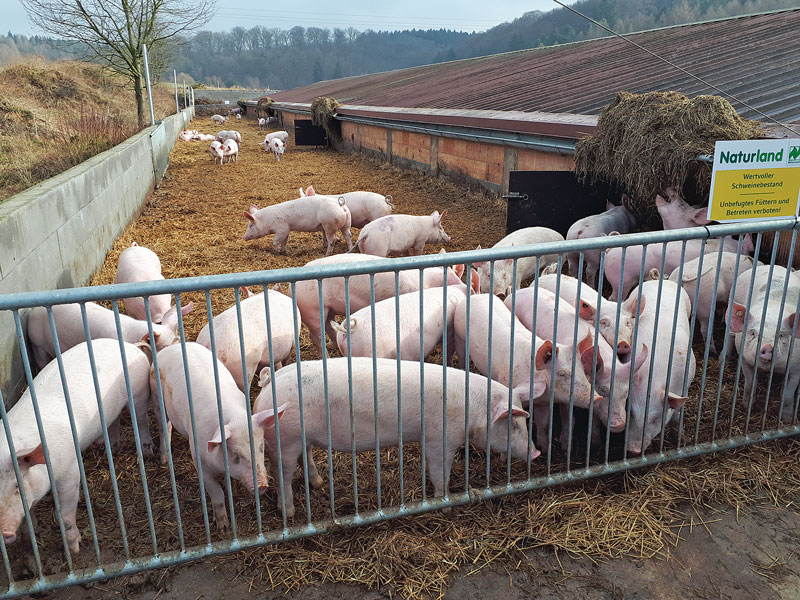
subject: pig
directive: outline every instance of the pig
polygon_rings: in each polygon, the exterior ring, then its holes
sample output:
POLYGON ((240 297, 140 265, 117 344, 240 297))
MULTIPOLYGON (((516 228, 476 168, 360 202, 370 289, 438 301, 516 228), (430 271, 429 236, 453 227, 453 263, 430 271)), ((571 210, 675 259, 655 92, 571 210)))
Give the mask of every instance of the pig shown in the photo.
POLYGON ((332 253, 337 230, 341 231, 348 245, 348 249, 352 249, 353 245, 350 231, 351 221, 350 213, 343 201, 339 201, 326 197, 307 197, 284 202, 260 209, 254 205, 250 205, 250 211, 244 211, 244 216, 250 221, 244 236, 246 241, 274 234, 273 246, 275 251, 281 254, 285 253, 286 245, 290 231, 312 232, 323 231, 323 248, 327 245, 326 256, 332 253))
POLYGON ((269 150, 273 153, 274 158, 278 161, 281 161, 281 157, 285 152, 285 143, 276 138, 269 141, 268 146, 269 150))
POLYGON ((236 113, 236 118, 237 120, 241 120, 242 119, 242 115, 238 113, 236 113))
POLYGON ((178 135, 178 139, 182 141, 193 141, 194 136, 198 134, 198 130, 183 130, 185 131, 180 131, 178 135))
POLYGON ((674 188, 670 187, 665 190, 666 199, 660 195, 656 196, 655 203, 658 211, 662 219, 663 227, 665 230, 707 225, 712 222, 707 217, 708 211, 707 207, 696 208, 691 206, 682 199, 674 188))
MULTIPOLYGON (((676 282, 668 281, 646 281, 641 284, 642 297, 646 299, 645 308, 639 319, 638 337, 648 343, 652 343, 652 353, 660 358, 652 372, 648 369, 639 369, 635 373, 629 396, 630 418, 628 426, 627 451, 632 454, 642 454, 654 439, 658 437, 687 399, 683 394, 684 386, 688 387, 694 379, 696 368, 695 356, 690 346, 689 322, 691 311, 691 304, 687 293, 676 282), (669 366, 673 326, 675 331, 671 370, 669 366), (650 382, 650 393, 648 397, 648 382, 650 382), (659 318, 656 322, 657 306, 659 318), (659 284, 662 288, 659 297, 659 284), (667 377, 670 385, 667 390, 667 377), (676 318, 676 303, 678 307, 676 318)), ((638 288, 631 294, 638 295, 638 288)))
MULTIPOLYGON (((191 420, 182 349, 180 345, 170 346, 157 353, 157 372, 153 366, 148 373, 152 397, 157 398, 156 376, 160 379, 164 406, 168 421, 167 430, 163 431, 163 421, 159 420, 161 431, 161 463, 167 462, 167 448, 171 441, 172 427, 189 440, 190 450, 196 469, 202 468, 203 482, 212 503, 215 525, 220 530, 227 530, 229 526, 223 489, 217 479, 225 474, 224 455, 226 451, 230 476, 242 482, 251 493, 262 492, 269 486, 264 462, 264 435, 273 429, 275 421, 272 407, 254 411, 251 417, 256 474, 257 479, 254 483, 246 404, 249 400, 237 386, 230 372, 217 360, 218 380, 226 450, 221 449, 223 441, 220 427, 215 380, 213 375, 215 358, 206 347, 189 341, 185 346, 194 415, 194 425, 191 420), (195 454, 193 431, 196 435, 199 455, 195 454)), ((278 419, 283 414, 286 404, 278 407, 278 419)))
POLYGON ((441 221, 448 214, 446 210, 441 213, 434 211, 429 216, 395 215, 384 216, 373 221, 364 226, 361 230, 357 244, 362 253, 384 257, 393 252, 401 254, 417 255, 421 254, 426 243, 440 243, 449 244, 451 240, 444 230, 441 221))
MULTIPOLYGON (((129 283, 143 281, 163 280, 160 260, 157 254, 148 248, 139 245, 134 241, 129 248, 120 253, 114 283, 129 283)), ((154 323, 161 323, 172 302, 172 294, 161 294, 149 297, 149 305, 151 318, 154 323)), ((123 304, 128 314, 136 319, 147 320, 143 297, 122 299, 123 304)))
POLYGON ((229 117, 216 114, 211 117, 212 124, 216 124, 220 125, 228 121, 229 117))
POLYGON ((751 270, 744 272, 737 278, 735 294, 729 304, 730 331, 734 333, 735 346, 742 358, 742 370, 745 378, 744 397, 747 402, 751 401, 757 370, 785 376, 781 397, 781 421, 792 422, 795 396, 800 380, 800 369, 798 358, 800 354, 800 342, 792 337, 800 338, 800 327, 796 326, 798 299, 800 295, 800 276, 779 266, 774 266, 770 278, 770 266, 764 265, 755 267, 755 279, 750 293, 751 270), (747 306, 747 295, 750 295, 750 306, 747 306))
MULTIPOLYGON (((361 191, 355 191, 342 194, 334 194, 329 196, 344 198, 346 204, 351 212, 352 220, 352 226, 359 228, 381 217, 387 216, 391 214, 393 207, 393 199, 391 195, 383 196, 375 192, 361 191)), ((305 192, 300 187, 300 195, 304 196, 317 194, 312 186, 309 186, 305 192)))
MULTIPOLYGON (((79 553, 81 536, 75 520, 80 493, 80 473, 58 363, 53 361, 37 374, 33 382, 51 464, 69 551, 79 553)), ((32 402, 31 390, 27 389, 17 403, 8 411, 7 418, 27 504, 30 509, 51 490, 51 486, 32 402)), ((87 342, 83 342, 65 351, 61 357, 74 420, 78 444, 81 452, 103 435, 87 342)), ((98 389, 102 402, 104 418, 114 443, 113 430, 118 434, 117 420, 128 399, 119 344, 117 340, 99 339, 92 341, 92 351, 96 367, 98 389)), ((24 513, 5 430, 0 430, 0 527, 6 545, 13 543, 24 513)), ((134 345, 125 343, 123 347, 132 397, 140 428, 143 446, 151 444, 146 418, 150 391, 148 383, 150 364, 146 355, 134 345)))
MULTIPOLYGON (((448 338, 446 364, 451 364, 455 348, 453 320, 459 302, 465 297, 466 287, 463 283, 447 287, 447 307, 444 306, 443 291, 437 287, 401 294, 397 300, 400 313, 396 313, 395 297, 391 297, 375 303, 375 356, 382 358, 396 358, 397 352, 396 323, 399 314, 400 326, 400 357, 404 360, 424 360, 442 340, 446 322, 448 338), (423 355, 420 357, 420 294, 423 302, 422 335, 424 342, 423 355)), ((349 331, 352 356, 372 356, 372 306, 366 306, 351 314, 348 326, 331 320, 330 325, 336 333, 336 342, 342 354, 347 356, 347 339, 349 331)), ((476 272, 473 284, 478 285, 476 272)))
POLYGON ((218 159, 221 166, 224 162, 224 157, 223 146, 221 142, 217 141, 213 141, 210 146, 209 152, 216 165, 218 159))
MULTIPOLYGON (((240 301, 242 328, 245 350, 245 363, 249 382, 260 367, 270 364, 267 322, 264 293, 251 295, 240 301)), ((215 345, 217 356, 230 372, 239 388, 246 392, 250 387, 245 385, 242 364, 237 311, 234 305, 213 318, 215 345)), ((273 358, 276 369, 280 369, 294 348, 294 322, 292 318, 292 299, 278 291, 268 290, 270 324, 273 358)), ((207 323, 197 336, 196 342, 211 350, 209 325, 207 323)), ((299 328, 300 322, 300 312, 296 310, 296 318, 299 328)))
POLYGON ((702 272, 698 272, 700 257, 684 263, 682 276, 680 267, 674 269, 670 275, 669 280, 680 284, 687 293, 693 303, 697 294, 696 315, 704 341, 709 344, 711 352, 716 356, 717 352, 712 329, 708 326, 713 324, 717 306, 726 304, 734 280, 742 273, 751 269, 753 264, 753 259, 748 256, 740 256, 737 269, 737 254, 730 252, 722 252, 721 260, 718 253, 712 253, 703 257, 703 263, 702 272), (716 298, 714 298, 715 290, 716 284, 716 298))
MULTIPOLYGON (((326 361, 331 436, 329 445, 333 450, 350 452, 351 448, 349 392, 352 388, 356 452, 376 452, 375 430, 377 417, 380 447, 398 446, 398 384, 402 385, 402 443, 422 442, 421 385, 421 370, 424 374, 425 457, 435 496, 447 495, 452 461, 467 439, 478 448, 486 449, 488 412, 491 450, 501 453, 507 452, 509 418, 511 455, 518 460, 534 460, 540 452, 529 442, 525 420, 529 415, 513 397, 509 411, 509 389, 476 373, 469 376, 469 431, 465 424, 465 372, 450 367, 414 361, 400 361, 398 382, 398 360, 356 357, 352 359, 352 377, 348 377, 348 358, 331 358, 326 361), (443 428, 443 368, 447 373, 447 429, 443 428), (373 359, 376 363, 378 416, 373 411, 373 359), (487 391, 490 384, 492 392, 487 402, 487 391)), ((274 482, 278 480, 278 468, 283 470, 283 499, 278 501, 287 519, 295 515, 292 488, 292 478, 303 449, 298 408, 298 378, 302 383, 304 422, 307 448, 309 482, 318 489, 323 481, 314 463, 311 447, 328 448, 326 420, 326 400, 322 361, 302 361, 300 376, 295 366, 285 367, 276 373, 274 379, 266 381, 255 403, 255 411, 261 411, 273 406, 272 387, 280 402, 287 401, 288 409, 280 424, 281 462, 279 462, 276 436, 272 430, 266 433, 265 440, 274 482)))
MULTIPOLYGON (((622 195, 622 205, 617 206, 607 201, 606 211, 602 213, 588 216, 577 221, 569 228, 566 239, 570 240, 591 238, 609 235, 615 232, 623 234, 632 232, 638 225, 637 217, 627 206, 628 199, 627 195, 622 195)), ((599 269, 601 250, 589 250, 584 253, 584 261, 586 280, 592 287, 597 287, 597 276, 599 269)), ((579 258, 579 252, 568 252, 567 257, 569 272, 573 277, 578 276, 579 258)))
MULTIPOLYGON (((513 246, 533 245, 550 242, 564 241, 564 237, 559 233, 551 229, 543 227, 528 227, 512 232, 493 246, 495 248, 513 246)), ((511 292, 513 273, 513 259, 495 260, 494 275, 494 286, 491 292, 503 297, 511 292)), ((517 260, 517 274, 516 285, 518 289, 524 280, 536 273, 536 257, 524 257, 517 260)), ((491 261, 474 263, 480 274, 482 287, 481 293, 489 293, 490 283, 491 261)), ((542 255, 539 260, 539 266, 544 267, 558 261, 558 254, 542 255)), ((481 249, 480 244, 476 249, 481 249)))
MULTIPOLYGON (((544 394, 551 385, 551 369, 553 354, 556 359, 556 380, 554 384, 554 401, 569 403, 572 374, 572 353, 567 345, 556 345, 535 335, 498 299, 492 300, 491 374, 489 370, 489 306, 492 294, 478 294, 470 298, 469 332, 470 336, 470 358, 481 373, 507 386, 514 384, 514 392, 523 407, 533 404, 549 404, 549 395, 544 394), (533 382, 533 392, 531 396, 531 363, 532 357, 534 361, 533 382), (510 366, 510 347, 514 348, 514 365, 510 366), (511 338, 511 326, 514 321, 514 339, 511 338)), ((459 356, 459 368, 465 368, 467 321, 466 311, 467 303, 463 299, 457 307, 454 320, 456 352, 459 356)), ((592 400, 591 387, 582 368, 575 371, 574 397, 576 406, 588 407, 592 400)), ((591 349, 587 348, 588 358, 591 367, 591 349)))
MULTIPOLYGON (((322 280, 322 290, 323 306, 319 304, 319 284, 317 280, 309 280, 299 281, 296 285, 297 302, 303 321, 308 328, 310 337, 317 350, 321 353, 323 337, 320 323, 325 323, 326 330, 332 339, 336 339, 337 333, 330 325, 330 321, 336 316, 341 316, 346 314, 344 277, 330 277, 322 280)), ((370 275, 350 275, 348 282, 351 314, 370 305, 370 275)), ((383 272, 374 274, 374 297, 376 302, 395 296, 395 272, 383 272)), ((363 254, 340 254, 311 261, 304 266, 313 267, 334 264, 361 262, 380 259, 382 257, 363 254)), ((420 280, 418 270, 399 271, 399 295, 419 290, 420 280)), ((445 276, 442 267, 423 268, 423 288, 442 286, 445 276)), ((447 286, 463 284, 460 278, 464 270, 463 264, 446 270, 447 286)))
POLYGON ((260 144, 266 150, 268 145, 270 141, 274 139, 278 139, 285 144, 288 143, 289 137, 289 133, 286 131, 276 131, 266 134, 264 142, 260 144))
POLYGON ((258 125, 259 129, 264 129, 266 126, 266 119, 264 118, 259 118, 258 121, 258 125))
POLYGON ((232 139, 226 139, 222 146, 223 156, 225 162, 235 162, 238 158, 239 147, 236 141, 232 139))
POLYGON ((192 137, 192 141, 211 142, 215 141, 216 137, 214 135, 208 134, 197 133, 192 137))
MULTIPOLYGON (((635 296, 620 305, 616 302, 604 299, 600 300, 598 292, 588 284, 581 283, 579 305, 576 299, 578 292, 578 280, 573 277, 561 275, 558 292, 560 296, 582 313, 593 326, 598 326, 598 331, 613 348, 616 339, 616 354, 621 357, 629 354, 631 350, 635 318, 644 308, 644 298, 640 304, 635 296), (598 322, 596 315, 598 303, 600 304, 600 317, 598 322), (617 317, 617 310, 619 310, 619 321, 617 317)), ((538 284, 540 288, 556 293, 559 274, 544 274, 532 282, 530 287, 534 288, 538 284)))
POLYGON ((214 160, 214 164, 217 164, 217 159, 219 159, 219 164, 225 163, 225 154, 222 149, 222 142, 218 142, 216 141, 211 142, 211 146, 208 150, 211 154, 211 156, 214 160))
POLYGON ((237 142, 237 144, 241 144, 242 140, 241 134, 237 131, 233 130, 221 130, 216 136, 216 140, 222 143, 226 140, 231 139, 237 142))
MULTIPOLYGON (((35 363, 41 369, 56 356, 48 315, 45 307, 37 307, 32 310, 28 320, 27 331, 35 363)), ((62 352, 81 343, 86 341, 80 305, 76 303, 51 306, 60 348, 62 352)), ((91 338, 117 338, 117 330, 113 311, 91 302, 86 302, 86 317, 91 338)), ((159 349, 178 341, 176 333, 178 325, 177 306, 172 306, 165 314, 161 323, 152 325, 156 348, 159 349)), ((120 313, 120 328, 124 342, 133 343, 143 341, 149 345, 148 323, 120 313)), ((194 308, 191 302, 181 308, 181 314, 186 315, 194 308)))
MULTIPOLYGON (((622 261, 623 247, 607 248, 604 269, 604 275, 612 288, 611 300, 615 301, 628 297, 629 290, 638 284, 643 257, 645 274, 654 269, 662 269, 663 243, 653 243, 646 246, 640 245, 628 246, 625 255, 625 269, 622 273, 622 261)), ((707 241, 703 250, 702 240, 690 240, 686 242, 686 248, 684 253, 682 241, 674 241, 666 243, 666 254, 663 267, 664 273, 670 273, 680 265, 682 257, 684 263, 698 257, 703 251, 707 254, 717 253, 721 245, 725 252, 737 252, 740 241, 727 236, 720 239, 711 239, 707 241)), ((752 237, 747 233, 741 243, 741 252, 746 255, 753 251, 752 237)))

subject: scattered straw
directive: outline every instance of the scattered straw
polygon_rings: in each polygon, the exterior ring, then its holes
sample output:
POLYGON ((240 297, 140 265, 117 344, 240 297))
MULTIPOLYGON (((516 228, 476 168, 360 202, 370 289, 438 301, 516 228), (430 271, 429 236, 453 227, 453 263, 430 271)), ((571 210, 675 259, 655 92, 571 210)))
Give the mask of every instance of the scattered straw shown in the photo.
POLYGON ((642 94, 620 92, 615 100, 600 113, 596 134, 578 142, 575 154, 576 173, 591 180, 597 178, 619 182, 632 194, 632 205, 642 219, 657 229, 661 226, 654 204, 655 195, 670 186, 682 189, 685 185, 700 198, 707 198, 710 185, 710 165, 696 161, 699 154, 713 154, 716 140, 752 139, 763 132, 759 123, 742 119, 728 101, 718 96, 700 95, 691 100, 679 92, 650 92, 642 94))

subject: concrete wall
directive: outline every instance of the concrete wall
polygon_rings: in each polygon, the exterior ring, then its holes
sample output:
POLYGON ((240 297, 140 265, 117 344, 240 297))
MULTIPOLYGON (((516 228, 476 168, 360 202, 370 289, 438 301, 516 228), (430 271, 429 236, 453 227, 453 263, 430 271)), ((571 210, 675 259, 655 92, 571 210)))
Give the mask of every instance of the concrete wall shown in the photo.
MULTIPOLYGON (((410 168, 484 188, 496 193, 507 193, 509 172, 513 170, 559 170, 570 171, 575 167, 572 157, 549 152, 523 149, 503 145, 462 140, 424 133, 417 133, 352 122, 342 122, 342 140, 336 145, 339 150, 347 152, 360 152, 405 168, 410 168)), ((296 115, 286 111, 281 111, 284 124, 292 123, 296 115)))
MULTIPOLYGON (((114 241, 141 209, 150 192, 159 184, 168 165, 169 153, 177 138, 177 132, 185 128, 191 118, 191 109, 169 117, 157 126, 148 128, 115 147, 0 203, 0 294, 65 288, 84 285, 102 264, 114 241)), ((25 386, 24 374, 11 311, 1 311, 0 316, 0 388, 7 405, 14 401, 25 386)), ((23 325, 27 314, 22 311, 23 325)))

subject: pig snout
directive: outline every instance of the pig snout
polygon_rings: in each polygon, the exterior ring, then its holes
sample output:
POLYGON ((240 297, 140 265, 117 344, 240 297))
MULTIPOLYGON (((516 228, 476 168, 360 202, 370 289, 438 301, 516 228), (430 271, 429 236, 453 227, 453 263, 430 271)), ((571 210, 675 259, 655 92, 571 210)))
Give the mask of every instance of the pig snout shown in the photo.
POLYGON ((760 360, 767 362, 771 361, 773 357, 773 344, 764 344, 761 348, 759 355, 760 360))
POLYGON ((620 341, 617 345, 617 354, 621 356, 629 354, 631 350, 631 347, 629 343, 624 341, 620 341))
POLYGON ((626 424, 626 420, 624 415, 622 416, 612 416, 609 426, 610 430, 614 433, 618 433, 624 431, 626 424))
POLYGON ((261 493, 267 490, 269 486, 266 478, 263 478, 263 479, 259 477, 258 482, 258 487, 259 493, 261 493))
POLYGON ((636 455, 637 456, 642 454, 642 450, 641 443, 637 442, 635 443, 629 443, 628 448, 628 453, 632 455, 636 455))
POLYGON ((536 447, 531 447, 530 458, 531 462, 537 458, 541 455, 541 451, 535 448, 536 447))
POLYGON ((2 532, 4 533, 2 533, 5 544, 11 544, 15 542, 17 538, 16 534, 14 533, 2 532))

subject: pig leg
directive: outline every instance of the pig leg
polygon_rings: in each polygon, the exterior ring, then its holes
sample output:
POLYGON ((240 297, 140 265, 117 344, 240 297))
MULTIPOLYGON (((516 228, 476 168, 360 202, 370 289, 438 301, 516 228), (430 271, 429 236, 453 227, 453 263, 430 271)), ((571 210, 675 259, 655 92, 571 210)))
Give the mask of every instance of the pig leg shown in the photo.
MULTIPOLYGON (((153 456, 155 452, 154 444, 149 430, 148 417, 148 411, 150 400, 150 395, 140 395, 134 399, 134 404, 136 415, 136 425, 139 435, 142 451, 144 455, 153 456)), ((114 448, 114 444, 112 444, 112 449, 114 448)), ((171 425, 169 427, 171 431, 171 425)))
POLYGON ((81 540, 81 536, 76 521, 76 516, 77 508, 80 492, 80 476, 77 459, 67 468, 67 472, 56 482, 59 502, 61 510, 61 515, 64 523, 67 542, 70 552, 74 554, 79 553, 79 545, 81 540))
POLYGON ((308 474, 310 485, 315 489, 320 489, 324 482, 318 471, 313 455, 313 450, 311 446, 307 446, 307 456, 308 474))
MULTIPOLYGON (((112 452, 115 451, 118 446, 119 442, 119 417, 108 426, 108 436, 112 452)), ((104 442, 102 434, 95 442, 96 445, 102 446, 104 442)))
POLYGON ((434 488, 434 497, 440 497, 449 493, 449 481, 451 466, 455 456, 455 451, 451 448, 458 445, 456 443, 448 444, 447 455, 444 459, 447 462, 443 463, 443 450, 441 446, 441 440, 439 439, 439 443, 429 443, 426 448, 426 459, 428 467, 428 476, 434 488))
POLYGON ((744 391, 743 400, 749 405, 751 401, 751 397, 755 374, 755 367, 750 365, 744 360, 742 362, 742 372, 744 376, 744 391))
POLYGON ((562 424, 560 436, 560 444, 563 451, 566 452, 569 446, 570 438, 570 432, 572 429, 574 422, 574 414, 570 415, 569 405, 559 404, 559 408, 561 417, 561 422, 562 424))
POLYGON ((794 368, 790 367, 790 372, 782 391, 781 398, 781 424, 791 424, 793 420, 794 412, 795 394, 800 383, 800 369, 794 368))
POLYGON ((336 230, 327 227, 323 227, 323 237, 327 245, 326 256, 332 255, 334 245, 336 240, 336 230))
POLYGON ((222 487, 217 480, 218 472, 203 462, 202 464, 204 479, 204 486, 212 504, 213 514, 216 528, 220 531, 227 531, 230 527, 227 512, 225 506, 225 495, 222 487))
POLYGON ((286 245, 289 235, 290 231, 288 227, 283 227, 276 228, 276 230, 274 235, 273 246, 274 249, 277 253, 284 254, 286 249, 286 245))
POLYGON ((599 268, 599 264, 587 261, 585 264, 586 282, 592 287, 596 288, 597 284, 597 280, 599 268))
MULTIPOLYGON (((287 519, 293 518, 295 513, 293 499, 292 482, 295 470, 301 455, 302 446, 298 444, 299 438, 299 431, 290 431, 290 423, 281 421, 281 440, 282 444, 281 453, 282 463, 278 461, 277 444, 274 432, 265 434, 265 446, 270 459, 270 469, 274 484, 277 489, 278 503, 287 519), (278 469, 282 469, 283 481, 283 497, 281 500, 280 479, 281 475, 278 469)), ((308 452, 309 460, 312 454, 308 452)))
POLYGON ((548 435, 548 428, 550 420, 549 411, 549 404, 534 404, 533 410, 536 429, 536 444, 543 454, 549 452, 548 435))
POLYGON ((340 229, 343 236, 347 243, 348 251, 352 250, 353 248, 352 236, 350 228, 350 224, 346 224, 345 226, 340 229))
MULTIPOLYGON (((446 366, 450 366, 453 364, 453 360, 456 349, 455 342, 455 334, 453 325, 449 325, 447 333, 447 357, 446 366)), ((425 357, 421 357, 420 360, 424 361, 425 357)))

